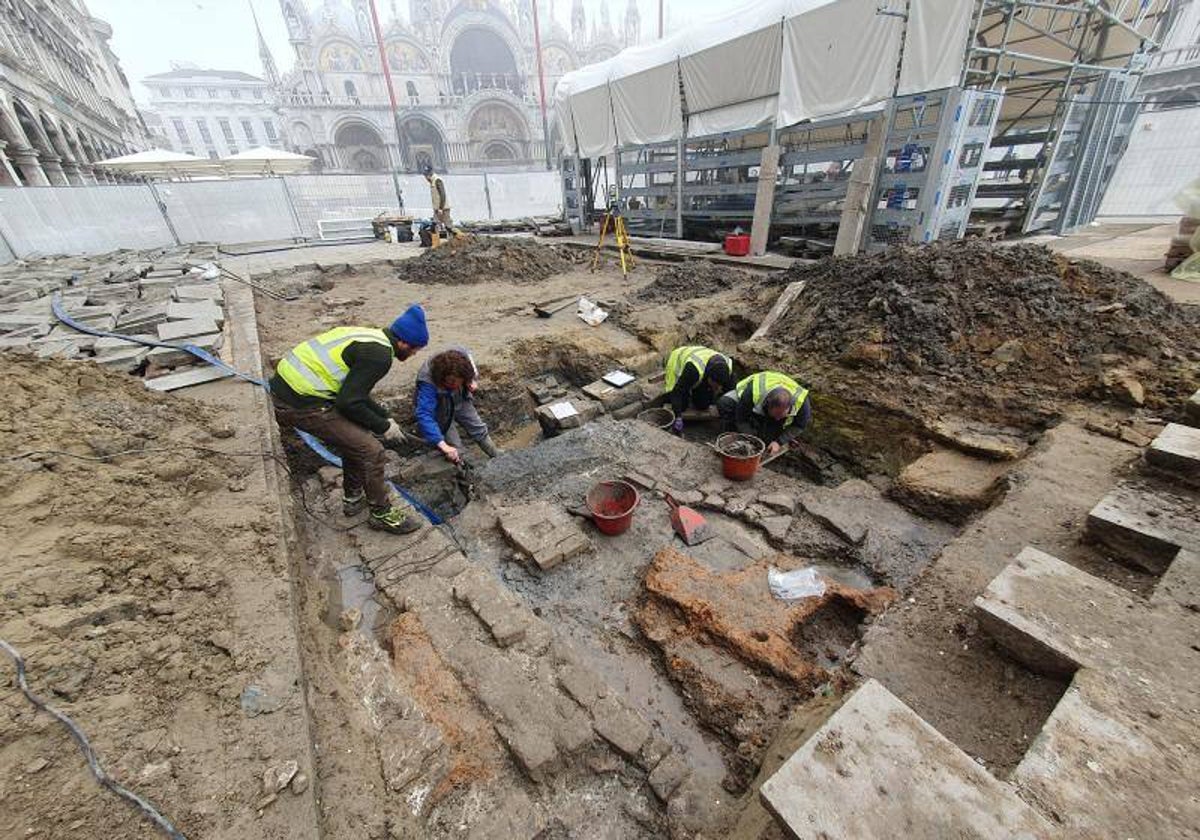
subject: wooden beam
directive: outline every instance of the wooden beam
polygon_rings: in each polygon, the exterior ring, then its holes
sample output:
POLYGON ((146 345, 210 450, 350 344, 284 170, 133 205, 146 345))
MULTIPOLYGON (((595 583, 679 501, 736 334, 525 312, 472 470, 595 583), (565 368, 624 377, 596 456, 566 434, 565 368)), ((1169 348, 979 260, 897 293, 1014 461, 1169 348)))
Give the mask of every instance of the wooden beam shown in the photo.
POLYGON ((763 149, 758 179, 751 233, 750 253, 755 256, 760 256, 766 253, 766 246, 768 240, 781 147, 777 145, 769 145, 763 149))
POLYGON ((854 163, 843 208, 834 249, 834 255, 844 255, 857 253, 863 240, 864 230, 874 204, 875 188, 885 137, 885 117, 879 116, 869 122, 866 147, 863 156, 854 163))

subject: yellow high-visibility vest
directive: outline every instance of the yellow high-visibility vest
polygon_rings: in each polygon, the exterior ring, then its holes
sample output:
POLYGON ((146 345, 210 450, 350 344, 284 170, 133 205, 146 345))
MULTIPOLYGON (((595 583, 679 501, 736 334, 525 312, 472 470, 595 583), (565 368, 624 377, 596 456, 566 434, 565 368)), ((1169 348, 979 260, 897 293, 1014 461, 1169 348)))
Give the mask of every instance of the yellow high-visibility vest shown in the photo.
POLYGON ((792 407, 784 422, 784 427, 790 426, 799 413, 808 395, 808 390, 784 374, 765 370, 747 377, 737 383, 736 388, 739 397, 743 395, 747 387, 751 388, 751 392, 755 414, 765 414, 764 404, 769 393, 781 387, 787 390, 793 397, 792 407))
POLYGON ((370 342, 392 347, 391 341, 382 329, 363 327, 337 327, 299 344, 277 364, 276 373, 299 395, 333 400, 337 396, 350 368, 343 360, 342 355, 346 347, 355 342, 370 342))
POLYGON ((711 359, 718 356, 725 359, 732 371, 732 364, 727 356, 704 346, 684 346, 674 349, 667 359, 665 367, 665 391, 669 392, 673 390, 677 381, 689 365, 695 366, 702 379, 708 363, 711 359))

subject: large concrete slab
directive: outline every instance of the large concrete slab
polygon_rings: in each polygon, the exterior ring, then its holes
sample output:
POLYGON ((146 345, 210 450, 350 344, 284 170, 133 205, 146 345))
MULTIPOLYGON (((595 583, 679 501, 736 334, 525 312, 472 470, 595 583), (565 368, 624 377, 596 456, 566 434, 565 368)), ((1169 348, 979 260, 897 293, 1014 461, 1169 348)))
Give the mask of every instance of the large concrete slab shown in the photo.
POLYGON ((1087 536, 1112 551, 1118 558, 1157 574, 1163 572, 1181 548, 1200 553, 1200 506, 1194 496, 1182 492, 1178 493, 1148 485, 1120 484, 1088 513, 1087 536))
POLYGON ((761 788, 760 798, 794 837, 830 840, 892 840, 899 837, 1013 840, 1056 836, 1049 823, 1017 796, 1013 788, 997 780, 877 682, 868 679, 761 788))
POLYGON ((1150 445, 1145 454, 1147 463, 1159 469, 1177 476, 1188 482, 1200 481, 1200 429, 1179 424, 1171 423, 1166 426, 1150 445))
POLYGON ((1148 603, 1043 552, 1026 549, 991 584, 975 604, 981 625, 1030 668, 1077 668, 1070 686, 1011 777, 1026 798, 1061 823, 1064 837, 1195 837, 1200 823, 1200 802, 1195 795, 1195 780, 1200 777, 1200 731, 1195 724, 1195 710, 1200 702, 1200 678, 1195 667, 1195 640, 1200 632, 1200 615, 1194 608, 1200 575, 1196 556, 1180 551, 1148 603))

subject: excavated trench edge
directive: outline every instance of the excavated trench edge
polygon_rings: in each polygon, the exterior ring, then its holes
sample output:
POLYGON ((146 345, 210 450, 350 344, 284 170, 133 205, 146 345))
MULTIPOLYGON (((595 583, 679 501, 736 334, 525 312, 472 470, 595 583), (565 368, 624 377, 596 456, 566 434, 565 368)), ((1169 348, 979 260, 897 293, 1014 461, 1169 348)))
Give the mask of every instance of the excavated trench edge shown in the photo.
MULTIPOLYGON (((251 399, 257 407, 260 418, 259 435, 260 443, 276 457, 263 459, 264 478, 268 491, 278 499, 278 526, 287 560, 289 601, 293 640, 299 671, 300 702, 310 781, 313 832, 317 838, 325 837, 319 806, 321 783, 317 760, 306 663, 302 633, 307 632, 301 615, 301 541, 295 525, 296 515, 292 494, 288 491, 289 479, 279 458, 284 456, 282 442, 271 408, 267 390, 253 386, 251 399)), ((264 377, 261 347, 253 292, 248 286, 225 279, 222 283, 229 327, 234 367, 259 379, 264 377)))

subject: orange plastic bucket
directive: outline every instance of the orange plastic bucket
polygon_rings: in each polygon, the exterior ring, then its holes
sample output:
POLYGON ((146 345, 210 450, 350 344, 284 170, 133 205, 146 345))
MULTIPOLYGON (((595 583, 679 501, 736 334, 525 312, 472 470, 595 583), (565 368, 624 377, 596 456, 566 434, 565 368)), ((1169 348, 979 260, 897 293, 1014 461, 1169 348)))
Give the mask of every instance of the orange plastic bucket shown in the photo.
POLYGON ((762 440, 752 435, 737 433, 724 433, 717 438, 715 448, 722 458, 722 466, 723 474, 727 479, 735 481, 745 481, 753 477, 758 469, 765 446, 762 440))

